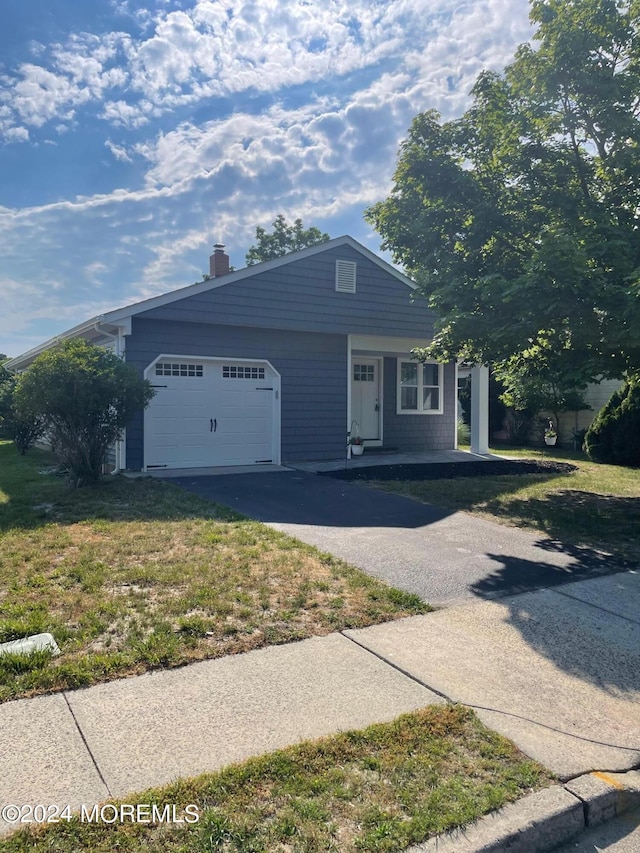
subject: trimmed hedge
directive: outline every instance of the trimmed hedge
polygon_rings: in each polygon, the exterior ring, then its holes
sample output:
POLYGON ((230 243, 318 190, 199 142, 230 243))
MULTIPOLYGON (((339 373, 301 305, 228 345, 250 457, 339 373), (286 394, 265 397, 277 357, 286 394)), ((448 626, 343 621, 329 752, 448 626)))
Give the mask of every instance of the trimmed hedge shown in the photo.
POLYGON ((588 457, 597 462, 635 467, 640 467, 640 379, 635 379, 624 383, 621 389, 615 392, 607 403, 597 415, 586 433, 584 447, 588 457))

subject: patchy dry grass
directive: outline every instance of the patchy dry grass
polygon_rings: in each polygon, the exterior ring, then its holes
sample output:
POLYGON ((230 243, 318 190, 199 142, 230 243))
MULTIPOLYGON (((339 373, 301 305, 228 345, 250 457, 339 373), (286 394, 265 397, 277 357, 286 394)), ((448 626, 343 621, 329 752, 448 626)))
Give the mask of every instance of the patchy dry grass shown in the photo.
POLYGON ((44 631, 52 632, 63 653, 56 658, 43 654, 20 658, 0 656, 0 701, 41 692, 77 687, 154 668, 167 667, 387 620, 429 609, 418 598, 390 588, 324 553, 186 492, 164 480, 109 478, 93 489, 69 490, 59 478, 43 471, 52 461, 37 450, 21 458, 11 444, 0 442, 0 642, 44 631))
MULTIPOLYGON (((549 536, 567 543, 609 553, 620 559, 637 563, 640 552, 640 469, 598 464, 588 461, 582 454, 556 450, 543 453, 546 460, 571 461, 578 469, 570 473, 469 478, 409 482, 405 481, 375 482, 376 487, 415 498, 450 509, 475 513, 503 523, 544 532, 549 536)), ((523 458, 540 458, 540 454, 530 449, 515 451, 498 450, 499 454, 523 458)))
POLYGON ((393 721, 285 749, 218 772, 127 798, 128 803, 176 805, 179 816, 188 804, 196 805, 199 821, 190 825, 86 824, 77 819, 48 828, 23 830, 0 842, 1 853, 43 853, 54 850, 64 853, 87 851, 170 851, 245 853, 338 851, 345 853, 398 850, 471 821, 552 781, 546 770, 521 754, 510 742, 486 729, 469 709, 449 706, 432 706, 393 721))

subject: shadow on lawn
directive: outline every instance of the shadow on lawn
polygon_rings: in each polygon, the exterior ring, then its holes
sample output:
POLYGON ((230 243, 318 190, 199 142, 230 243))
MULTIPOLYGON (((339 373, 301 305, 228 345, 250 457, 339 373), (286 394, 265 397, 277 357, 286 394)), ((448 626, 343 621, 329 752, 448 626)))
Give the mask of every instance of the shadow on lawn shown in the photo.
POLYGON ((55 474, 56 462, 52 454, 34 448, 25 456, 20 456, 13 444, 0 442, 0 534, 13 529, 35 529, 51 523, 66 525, 88 520, 125 521, 179 520, 193 518, 209 518, 224 521, 248 521, 245 517, 226 507, 203 501, 165 482, 148 478, 128 479, 121 476, 105 477, 94 486, 71 489, 63 476, 55 474))
POLYGON ((563 544, 565 552, 573 547, 576 554, 587 552, 591 546, 594 555, 598 553, 598 549, 608 552, 615 560, 637 562, 640 525, 640 498, 606 495, 569 489, 564 489, 550 493, 543 498, 511 499, 505 508, 493 495, 485 504, 485 509, 498 517, 507 518, 518 524, 541 529, 553 540, 589 543, 585 548, 563 544))

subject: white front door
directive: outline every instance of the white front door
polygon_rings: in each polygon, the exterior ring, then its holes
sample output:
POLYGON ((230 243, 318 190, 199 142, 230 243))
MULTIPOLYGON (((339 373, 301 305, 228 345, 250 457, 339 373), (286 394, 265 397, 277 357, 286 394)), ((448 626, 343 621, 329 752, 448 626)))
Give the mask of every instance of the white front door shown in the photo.
POLYGON ((352 360, 351 391, 351 403, 352 435, 356 430, 356 425, 353 421, 357 422, 357 429, 360 436, 364 441, 372 443, 380 443, 382 438, 381 429, 382 405, 381 393, 380 360, 355 356, 352 360))

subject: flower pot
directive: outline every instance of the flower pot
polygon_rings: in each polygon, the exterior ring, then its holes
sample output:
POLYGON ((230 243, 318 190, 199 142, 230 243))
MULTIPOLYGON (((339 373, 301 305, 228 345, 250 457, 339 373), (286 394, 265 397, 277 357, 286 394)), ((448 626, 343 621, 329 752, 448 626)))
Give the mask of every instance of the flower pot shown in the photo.
POLYGON ((549 446, 555 446, 557 441, 557 436, 545 436, 544 440, 546 445, 549 446))
POLYGON ((351 452, 353 456, 360 456, 363 454, 364 450, 364 445, 360 444, 360 445, 353 444, 352 446, 351 444, 351 452))

